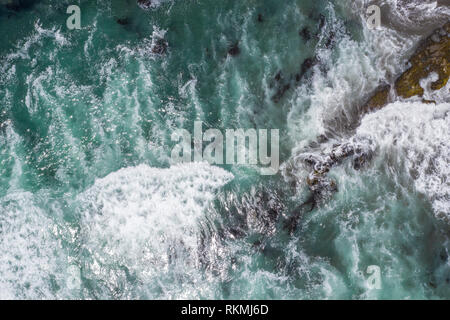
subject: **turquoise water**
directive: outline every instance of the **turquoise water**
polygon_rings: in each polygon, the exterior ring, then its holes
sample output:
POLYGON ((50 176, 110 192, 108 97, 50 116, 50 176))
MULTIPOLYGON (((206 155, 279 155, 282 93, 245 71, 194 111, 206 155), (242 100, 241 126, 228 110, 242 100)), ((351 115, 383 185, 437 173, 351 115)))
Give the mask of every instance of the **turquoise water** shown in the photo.
POLYGON ((132 1, 22 1, 20 7, 1 6, 0 81, 0 298, 82 299, 446 299, 450 297, 449 223, 449 87, 434 95, 435 109, 415 99, 397 102, 363 119, 358 129, 348 129, 360 118, 358 107, 380 83, 393 81, 420 38, 450 18, 449 7, 421 8, 424 30, 408 30, 408 14, 415 7, 392 7, 391 15, 402 15, 401 26, 384 26, 377 32, 368 31, 362 16, 366 1, 211 1, 162 1, 145 11, 132 1), (256 128, 280 130, 280 171, 275 176, 261 176, 255 166, 193 163, 171 166, 172 132, 182 127, 192 132, 195 121, 203 121, 204 129, 256 128), (306 181, 308 170, 300 160, 306 154, 320 155, 334 144, 348 140, 355 142, 370 141, 367 146, 374 154, 364 167, 356 171, 349 160, 332 169, 331 174, 339 190, 307 212, 298 207, 309 196, 306 181), (66 26, 67 6, 76 3, 81 7, 81 30, 69 30, 66 26), (377 266, 380 271, 380 289, 370 287, 368 266, 377 266), (298 212, 297 226, 291 234, 286 226, 298 212), (163 53, 154 52, 160 38, 168 43, 163 53), (328 136, 328 143, 312 144, 319 135, 328 136), (227 53, 236 43, 240 50, 236 56, 227 53), (307 58, 319 62, 308 68, 307 58))

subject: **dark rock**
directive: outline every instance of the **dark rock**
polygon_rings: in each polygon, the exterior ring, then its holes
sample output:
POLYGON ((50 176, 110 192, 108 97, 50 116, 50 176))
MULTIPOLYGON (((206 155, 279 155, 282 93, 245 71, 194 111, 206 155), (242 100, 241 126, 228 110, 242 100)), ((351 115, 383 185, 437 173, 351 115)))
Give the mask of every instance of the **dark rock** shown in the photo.
POLYGON ((307 58, 303 63, 301 69, 302 67, 301 71, 304 73, 312 67, 317 63, 317 59, 315 58, 307 58))
POLYGON ((258 22, 262 23, 263 22, 263 18, 262 14, 258 14, 258 19, 257 17, 258 22))
POLYGON ((316 202, 328 197, 333 193, 337 191, 337 187, 335 182, 327 177, 327 174, 332 167, 340 163, 349 157, 353 157, 353 166, 359 169, 370 159, 372 154, 370 150, 366 150, 358 143, 347 142, 335 145, 334 145, 330 152, 321 155, 311 154, 305 154, 302 158, 304 163, 312 167, 312 171, 307 178, 307 184, 316 202))
POLYGON ((308 58, 302 63, 300 72, 296 78, 297 81, 300 81, 307 72, 318 63, 318 62, 317 58, 313 57, 315 58, 308 58), (298 79, 300 80, 297 80, 298 79))
POLYGON ((161 38, 157 40, 156 41, 152 48, 152 53, 161 55, 166 53, 168 46, 168 42, 165 40, 161 38))
POLYGON ((443 249, 442 251, 441 249, 440 255, 439 253, 440 259, 444 262, 446 262, 448 260, 448 256, 447 252, 443 249))
POLYGON ((241 239, 250 236, 249 240, 253 242, 257 240, 262 243, 269 237, 273 236, 276 232, 279 219, 282 216, 285 206, 276 189, 263 187, 255 192, 245 193, 239 197, 228 198, 225 203, 229 209, 224 217, 227 221, 226 226, 219 227, 217 231, 221 233, 221 239, 241 239))
POLYGON ((317 138, 317 141, 320 143, 324 143, 328 141, 328 139, 326 135, 321 134, 321 136, 320 134, 317 138))
POLYGON ((359 156, 356 156, 353 160, 353 167, 355 170, 359 170, 362 169, 365 164, 371 159, 371 155, 369 154, 363 154, 359 156))
POLYGON ((275 76, 274 78, 278 83, 280 81, 282 77, 281 72, 280 70, 275 76))
POLYGON ((309 41, 311 38, 311 34, 308 28, 306 27, 303 28, 303 29, 299 31, 299 35, 302 37, 305 42, 309 41))
POLYGON ((272 98, 272 100, 276 103, 278 103, 284 95, 290 88, 290 84, 285 84, 280 88, 272 98))
POLYGON ((16 12, 20 11, 20 6, 18 4, 12 3, 8 3, 5 5, 8 10, 11 10, 16 12))
POLYGON ((319 17, 318 29, 321 30, 325 25, 326 21, 326 17, 322 14, 320 14, 319 17))
POLYGON ((240 49, 238 45, 238 42, 235 43, 229 48, 228 53, 229 55, 234 56, 239 55, 240 53, 240 49))
POLYGON ((228 229, 229 235, 233 238, 239 239, 240 238, 244 238, 246 236, 246 232, 245 231, 238 228, 230 227, 232 228, 228 229))
POLYGON ((121 25, 128 25, 130 22, 129 18, 125 17, 127 18, 120 18, 116 19, 116 22, 121 25))
POLYGON ((365 113, 379 109, 385 106, 389 101, 389 93, 392 87, 388 84, 381 84, 376 90, 374 94, 362 107, 362 112, 365 113))
POLYGON ((7 3, 5 3, 5 7, 9 10, 17 12, 24 10, 30 9, 34 4, 37 1, 33 0, 12 0, 11 2, 7 3))
POLYGON ((335 42, 335 34, 332 30, 329 34, 325 43, 325 47, 328 49, 332 48, 334 46, 335 42))
POLYGON ((260 251, 264 250, 265 246, 265 243, 260 239, 255 240, 252 244, 252 248, 255 250, 260 251))
POLYGON ((309 197, 306 201, 294 209, 292 214, 284 224, 284 229, 290 233, 291 234, 292 234, 297 230, 299 221, 301 217, 304 213, 311 212, 317 205, 316 199, 315 198, 313 194, 309 196, 309 197))

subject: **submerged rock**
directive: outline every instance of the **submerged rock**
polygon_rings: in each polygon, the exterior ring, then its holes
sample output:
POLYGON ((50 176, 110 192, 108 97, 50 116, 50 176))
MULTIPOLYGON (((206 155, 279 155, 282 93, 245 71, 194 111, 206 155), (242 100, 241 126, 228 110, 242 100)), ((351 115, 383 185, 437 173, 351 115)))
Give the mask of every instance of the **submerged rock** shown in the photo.
POLYGON ((320 14, 319 17, 318 29, 320 30, 325 26, 326 22, 326 17, 322 14, 320 14))
POLYGON ((324 44, 325 48, 329 49, 333 47, 334 46, 336 42, 335 37, 335 33, 332 31, 331 31, 328 36, 327 39, 324 44))
POLYGON ((314 58, 308 58, 302 63, 300 73, 299 75, 300 79, 313 67, 318 63, 318 61, 316 57, 312 57, 314 58))
POLYGON ((298 206, 294 209, 291 215, 284 224, 284 229, 287 231, 291 234, 292 234, 297 230, 298 224, 300 219, 303 214, 304 213, 312 211, 316 206, 317 204, 316 200, 312 194, 307 200, 298 206))
POLYGON ((279 71, 274 77, 269 86, 271 87, 272 89, 275 85, 277 89, 275 93, 271 98, 273 102, 278 103, 282 98, 287 91, 291 88, 291 83, 290 85, 289 80, 284 78, 282 71, 279 71))
POLYGON ((168 43, 165 39, 161 38, 157 39, 151 49, 152 53, 162 55, 166 53, 168 47, 168 43))
POLYGON ((280 87, 272 98, 272 100, 276 103, 278 103, 284 95, 290 88, 290 84, 288 83, 280 87))
POLYGON ((28 9, 32 7, 36 1, 34 0, 11 0, 9 1, 0 1, 0 4, 4 4, 7 9, 13 11, 17 12, 28 9))
POLYGON ((299 35, 302 37, 305 42, 309 41, 311 38, 311 33, 307 27, 304 27, 303 29, 299 31, 299 35))
POLYGON ((223 239, 241 239, 249 236, 253 239, 263 240, 269 238, 275 234, 277 230, 277 224, 283 213, 286 208, 284 203, 281 198, 281 190, 277 190, 259 186, 250 191, 242 194, 242 196, 236 197, 231 193, 223 199, 227 209, 227 213, 224 217, 227 221, 226 228, 218 231, 223 239))
POLYGON ((274 78, 278 83, 282 78, 282 74, 280 70, 275 76, 274 78))
POLYGON ((240 49, 238 45, 238 42, 234 43, 228 50, 228 54, 232 56, 235 56, 240 54, 240 49))
MULTIPOLYGON (((276 92, 272 97, 272 101, 278 103, 282 99, 285 94, 291 87, 291 83, 284 80, 281 71, 280 71, 275 75, 274 79, 278 84, 278 88, 276 92)), ((316 57, 311 57, 313 58, 308 58, 304 60, 300 68, 300 71, 294 75, 291 76, 291 79, 294 78, 296 82, 300 82, 303 77, 309 72, 311 68, 315 66, 319 61, 316 57)))
POLYGON ((122 25, 128 25, 130 23, 130 19, 126 17, 124 18, 119 18, 115 21, 119 24, 122 25))
POLYGON ((263 22, 263 18, 262 14, 258 14, 258 19, 257 17, 258 22, 262 23, 263 22))

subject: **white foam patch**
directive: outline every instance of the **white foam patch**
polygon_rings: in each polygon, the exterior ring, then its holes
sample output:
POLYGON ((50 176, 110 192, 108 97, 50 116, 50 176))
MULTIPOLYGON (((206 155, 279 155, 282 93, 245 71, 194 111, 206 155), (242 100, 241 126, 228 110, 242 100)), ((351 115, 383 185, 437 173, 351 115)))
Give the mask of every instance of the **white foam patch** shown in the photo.
POLYGON ((166 2, 170 2, 167 0, 142 0, 138 1, 139 8, 140 7, 145 10, 152 9, 156 9, 161 6, 161 4, 165 3, 166 2))
POLYGON ((5 153, 0 152, 0 163, 5 167, 0 172, 5 174, 5 179, 0 179, 2 186, 8 189, 6 196, 0 198, 0 299, 52 299, 69 296, 65 284, 65 260, 61 247, 53 233, 58 228, 38 204, 38 196, 20 189, 20 182, 22 175, 24 163, 20 157, 23 141, 13 129, 8 120, 5 130, 5 135, 0 137, 0 147, 5 153), (10 178, 6 171, 11 168, 10 178))
POLYGON ((197 260, 198 224, 205 217, 205 210, 215 197, 215 191, 233 178, 232 174, 220 168, 204 163, 193 163, 174 166, 168 169, 153 168, 146 165, 122 169, 96 181, 92 187, 80 195, 79 199, 83 204, 83 212, 82 225, 85 230, 85 247, 91 253, 92 261, 87 262, 88 275, 103 280, 110 292, 122 286, 122 297, 131 297, 133 293, 127 292, 127 279, 132 275, 144 287, 154 294, 154 290, 163 291, 158 297, 175 298, 198 296, 205 288, 196 290, 185 287, 201 274, 196 271, 197 260), (173 286, 173 289, 162 288, 164 276, 172 279, 165 286, 173 286), (181 281, 178 285, 172 276, 181 281), (186 282, 179 279, 187 277, 186 282))
POLYGON ((427 78, 420 80, 420 84, 424 91, 423 99, 430 101, 433 101, 437 103, 450 103, 450 82, 447 82, 445 86, 438 90, 431 90, 431 84, 439 79, 438 73, 432 72, 427 78))
POLYGON ((1 253, 0 268, 0 299, 54 299, 57 295, 52 290, 50 281, 53 275, 56 284, 60 279, 58 269, 58 258, 59 244, 51 234, 51 230, 54 224, 36 204, 31 193, 25 192, 11 192, 0 200, 0 249, 1 253))
POLYGON ((426 195, 432 203, 436 216, 450 221, 450 108, 450 103, 442 103, 437 105, 418 102, 395 102, 374 113, 370 114, 363 118, 361 125, 357 130, 357 136, 372 138, 378 145, 383 158, 391 158, 398 155, 398 162, 404 164, 414 180, 416 189, 426 195))
POLYGON ((5 71, 13 65, 16 60, 22 59, 24 60, 31 59, 30 52, 29 52, 32 47, 42 43, 43 40, 47 38, 53 39, 58 47, 66 46, 69 42, 63 35, 60 29, 54 27, 51 29, 46 29, 42 27, 39 20, 37 20, 34 25, 34 29, 35 28, 31 34, 18 42, 15 47, 11 52, 4 56, 2 63, 0 65, 0 70, 5 71))

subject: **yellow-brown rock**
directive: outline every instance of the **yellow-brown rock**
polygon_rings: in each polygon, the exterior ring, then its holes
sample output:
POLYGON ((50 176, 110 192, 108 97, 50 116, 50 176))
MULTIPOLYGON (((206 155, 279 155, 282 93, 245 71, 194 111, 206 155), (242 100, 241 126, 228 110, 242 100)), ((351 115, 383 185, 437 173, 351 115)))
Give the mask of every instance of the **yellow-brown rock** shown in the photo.
POLYGON ((383 107, 389 102, 389 92, 392 86, 388 85, 384 85, 380 87, 379 87, 376 92, 363 107, 362 110, 364 113, 382 108, 383 107))
POLYGON ((419 47, 415 54, 409 60, 411 67, 399 77, 395 84, 395 88, 398 95, 404 98, 408 98, 414 96, 421 96, 424 94, 424 90, 420 85, 420 80, 428 77, 433 71, 440 77, 431 86, 432 91, 440 89, 446 85, 448 81, 450 73, 450 21, 442 28, 447 33, 445 36, 439 35, 439 31, 437 31, 423 42, 419 47))

